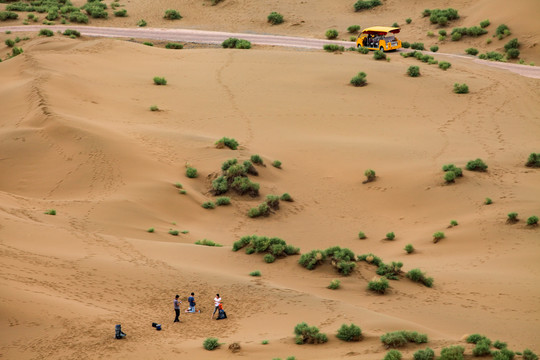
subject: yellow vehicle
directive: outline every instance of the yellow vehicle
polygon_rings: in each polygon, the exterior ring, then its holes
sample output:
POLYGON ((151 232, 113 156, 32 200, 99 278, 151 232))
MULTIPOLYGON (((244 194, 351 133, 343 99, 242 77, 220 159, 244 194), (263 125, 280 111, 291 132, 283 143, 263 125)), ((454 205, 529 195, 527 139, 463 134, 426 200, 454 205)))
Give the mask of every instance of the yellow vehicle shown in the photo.
POLYGON ((394 36, 400 32, 400 28, 392 27, 374 26, 376 27, 372 27, 364 29, 358 37, 356 41, 357 47, 363 47, 367 48, 371 50, 377 50, 386 51, 395 50, 401 48, 401 41, 394 36))

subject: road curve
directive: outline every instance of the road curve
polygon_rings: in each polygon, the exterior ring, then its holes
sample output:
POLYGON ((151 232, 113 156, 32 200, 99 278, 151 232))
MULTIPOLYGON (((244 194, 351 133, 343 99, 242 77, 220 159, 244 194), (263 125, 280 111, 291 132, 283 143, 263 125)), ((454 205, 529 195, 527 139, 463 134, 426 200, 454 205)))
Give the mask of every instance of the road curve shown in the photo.
MULTIPOLYGON (((44 28, 48 28, 54 31, 63 31, 68 28, 79 31, 83 35, 97 37, 128 38, 136 38, 214 44, 220 44, 225 40, 231 37, 241 38, 258 45, 277 46, 310 49, 322 49, 323 45, 332 43, 346 47, 354 46, 353 42, 287 36, 266 34, 237 33, 182 29, 148 28, 127 28, 55 25, 55 26, 28 25, 26 26, 8 26, 0 27, 0 32, 10 31, 17 32, 39 31, 44 28)), ((504 69, 526 77, 540 79, 540 67, 507 63, 486 61, 470 56, 442 53, 435 53, 439 56, 455 57, 470 59, 479 64, 504 69)), ((409 51, 405 49, 400 51, 409 51)))

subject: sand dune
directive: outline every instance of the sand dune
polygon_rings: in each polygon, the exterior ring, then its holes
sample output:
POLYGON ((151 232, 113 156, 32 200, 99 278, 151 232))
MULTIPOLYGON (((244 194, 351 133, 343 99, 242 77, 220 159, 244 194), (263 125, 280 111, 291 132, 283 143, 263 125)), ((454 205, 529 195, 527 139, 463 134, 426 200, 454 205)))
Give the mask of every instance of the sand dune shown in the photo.
MULTIPOLYGON (((248 51, 202 48, 177 51, 111 39, 69 39, 56 37, 25 40, 24 53, 0 64, 0 98, 3 110, 0 132, 0 243, 2 268, 0 286, 0 355, 9 359, 64 358, 244 358, 380 359, 386 351, 378 337, 391 330, 415 330, 429 335, 428 346, 438 351, 448 345, 461 344, 470 356, 472 346, 462 341, 463 334, 478 333, 507 342, 510 349, 540 351, 536 333, 540 330, 538 278, 539 229, 525 226, 526 217, 539 214, 540 173, 523 165, 529 154, 540 150, 539 81, 456 57, 447 71, 392 53, 390 62, 376 61, 369 55, 257 47, 248 51), (233 242, 248 234, 278 236, 306 252, 339 244, 359 254, 373 252, 387 261, 403 261, 405 271, 418 267, 436 280, 432 289, 407 280, 391 281, 387 295, 376 295, 365 289, 376 268, 360 261, 352 275, 344 278, 327 264, 310 272, 297 265, 298 255, 265 264, 261 255, 230 251, 233 242), (232 205, 203 210, 201 203, 214 199, 209 184, 227 158, 246 159, 258 153, 266 164, 252 180, 261 184, 260 198, 232 195, 232 205), (245 213, 268 195, 286 192, 295 199, 267 218, 251 219, 245 213), (445 186, 441 166, 450 162, 460 166, 480 157, 490 166, 485 174, 467 171, 455 184, 445 186), (292 328, 304 320, 329 335, 328 344, 295 346, 292 328), (181 315, 182 323, 173 325, 172 299, 178 292, 184 302, 192 290, 203 314, 181 315), (339 326, 352 322, 362 327, 364 338, 360 343, 345 343, 334 337, 339 326), (209 320, 216 291, 222 295, 229 320, 209 320), (217 149, 214 142, 225 135, 239 141, 239 150, 217 149), (213 335, 226 345, 212 353, 202 349, 201 341, 213 335), (356 89, 347 83, 359 70, 367 73, 368 86, 356 89), (468 83, 471 93, 462 96, 451 92, 454 83, 468 83), (120 322, 128 337, 123 341, 113 340, 114 325, 120 322), (375 169, 377 181, 362 185, 364 169, 375 169), (420 65, 423 76, 411 79, 405 73, 410 65, 420 65), (200 176, 193 180, 185 176, 186 163, 197 168, 200 176), (197 246, 194 241, 207 238, 225 246, 221 247, 197 246), (521 221, 511 226, 504 222, 510 211, 518 212, 521 221), (231 342, 240 342, 242 351, 235 355, 225 349, 231 342), (335 292, 325 287, 338 277, 343 287, 335 292), (431 234, 443 230, 447 237, 434 245, 431 234), (167 86, 154 86, 153 76, 165 76, 167 86), (410 242, 417 250, 408 256, 402 248, 410 242), (397 235, 394 241, 381 240, 391 230, 397 235), (155 332, 150 323, 163 323, 163 332, 155 332), (283 163, 281 170, 269 165, 276 159, 283 163), (249 272, 259 269, 263 277, 249 277, 249 272), (43 214, 47 209, 56 209, 56 216, 43 214), (366 232, 366 240, 358 240, 358 231, 366 232), (188 193, 178 194, 177 181, 188 193), (490 206, 482 204, 487 196, 494 201, 490 206), (170 236, 170 229, 188 232, 170 236), (460 225, 446 228, 452 218, 460 225), (151 112, 149 106, 157 105, 162 111, 151 112)), ((281 27, 284 34, 313 36, 326 26, 315 21, 349 3, 317 4, 303 16, 318 24, 281 27)), ((477 22, 490 7, 463 1, 451 6, 464 9, 463 24, 477 22)), ((203 10, 230 12, 242 6, 241 2, 225 2, 213 8, 190 3, 182 23, 203 10)), ((228 30, 246 31, 246 19, 268 10, 259 5, 226 26, 228 30)), ((398 4, 389 0, 387 9, 378 9, 364 16, 395 18, 398 4)), ((401 350, 406 360, 425 345, 410 344, 401 350)), ((125 5, 135 19, 144 7, 129 3, 125 5)), ((422 1, 407 5, 413 10, 439 5, 422 1)), ((521 30, 533 43, 538 33, 525 26, 521 30)), ((209 17, 200 28, 215 29, 220 25, 209 17)), ((297 3, 288 7, 291 15, 307 4, 297 3)), ((512 27, 511 16, 495 18, 512 27)), ((103 26, 118 25, 119 19, 111 19, 103 26)), ((353 20, 345 17, 337 24, 344 26, 353 20)), ((536 57, 537 48, 531 48, 527 56, 536 57)), ((265 24, 252 23, 259 33, 265 24)))

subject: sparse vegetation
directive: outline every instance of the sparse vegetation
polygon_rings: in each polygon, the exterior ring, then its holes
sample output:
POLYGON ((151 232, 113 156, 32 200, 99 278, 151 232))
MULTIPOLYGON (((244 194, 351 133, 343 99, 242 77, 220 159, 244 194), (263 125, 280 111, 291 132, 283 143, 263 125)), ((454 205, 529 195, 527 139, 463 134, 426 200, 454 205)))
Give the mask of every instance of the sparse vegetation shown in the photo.
POLYGON ((70 29, 66 29, 63 33, 63 35, 67 36, 71 36, 80 37, 81 35, 79 31, 70 29))
POLYGON ((325 32, 326 39, 336 39, 339 35, 338 31, 335 29, 330 29, 325 32))
POLYGON ((383 360, 401 360, 402 358, 402 354, 398 350, 392 349, 387 352, 384 357, 383 360))
POLYGON ((229 197, 218 197, 215 202, 215 203, 217 206, 221 206, 230 205, 231 201, 229 197))
POLYGON ((147 229, 147 232, 150 233, 154 233, 155 231, 155 229, 154 228, 151 228, 147 229))
POLYGON ((375 292, 380 294, 384 294, 389 286, 389 283, 385 276, 369 281, 368 285, 368 289, 375 292))
POLYGON ((215 142, 216 147, 219 148, 224 148, 225 146, 233 150, 237 150, 237 148, 239 144, 234 138, 230 138, 224 137, 215 142))
POLYGON ((523 352, 522 356, 523 360, 538 360, 538 356, 533 352, 529 349, 525 349, 523 352))
POLYGON ((507 214, 507 222, 510 223, 515 223, 519 221, 517 217, 518 215, 519 214, 515 212, 511 212, 507 214))
POLYGON ((165 13, 163 18, 169 20, 177 20, 182 19, 182 17, 180 13, 176 10, 172 9, 167 9, 165 12, 165 13))
POLYGON ((283 23, 284 21, 283 17, 280 13, 274 12, 272 12, 268 15, 267 20, 267 21, 273 25, 277 25, 283 23))
POLYGON ((406 41, 402 41, 402 47, 405 48, 410 48, 410 43, 406 41))
POLYGON ((456 178, 456 176, 454 172, 452 171, 446 171, 444 175, 444 179, 446 183, 454 183, 456 178))
POLYGON ((340 286, 340 280, 335 279, 331 281, 327 288, 330 289, 335 290, 339 288, 340 286))
POLYGON ((11 39, 6 39, 5 42, 6 46, 11 47, 13 47, 15 45, 15 41, 11 39))
POLYGON ((484 28, 490 25, 490 23, 489 19, 487 19, 480 22, 480 27, 483 28, 484 28))
POLYGON ((347 30, 349 33, 354 34, 352 33, 357 33, 360 29, 361 28, 360 25, 352 25, 348 27, 347 30))
POLYGON ((319 265, 323 263, 326 257, 325 252, 321 250, 313 250, 309 252, 302 254, 298 262, 299 264, 309 270, 313 270, 314 269, 319 265))
POLYGON ((263 236, 250 235, 252 236, 243 236, 241 239, 233 243, 232 251, 237 251, 245 247, 246 254, 260 253, 264 253, 273 257, 272 261, 270 257, 265 257, 264 261, 268 263, 277 260, 275 259, 298 254, 299 248, 289 245, 282 239, 275 237, 270 238, 263 236))
POLYGON ((507 25, 503 24, 501 24, 496 28, 495 35, 499 37, 499 41, 503 36, 507 36, 511 34, 509 29, 507 25))
POLYGON ((540 153, 531 153, 528 158, 527 163, 526 161, 525 166, 530 167, 540 167, 540 153))
POLYGON ((264 163, 262 157, 257 154, 253 154, 255 155, 251 155, 250 159, 252 163, 260 165, 264 165, 264 163))
POLYGON ((358 87, 365 86, 367 83, 366 76, 367 76, 365 72, 360 72, 350 80, 350 82, 353 86, 358 87))
POLYGON ((0 21, 14 20, 18 19, 18 14, 14 12, 10 11, 4 11, 0 12, 0 21))
POLYGON ((464 356, 463 355, 465 350, 464 347, 460 346, 451 346, 442 349, 441 354, 438 360, 464 360, 464 356))
POLYGON ((479 51, 475 48, 467 48, 465 51, 467 54, 475 56, 477 55, 479 51))
POLYGON ((183 45, 179 43, 176 43, 170 42, 165 45, 165 48, 170 49, 183 49, 183 45))
POLYGON ((150 46, 154 46, 154 44, 150 42, 145 41, 144 43, 143 41, 143 45, 150 46))
POLYGON ((386 54, 382 50, 378 50, 374 52, 373 58, 376 60, 382 60, 387 58, 386 54))
POLYGON ((206 338, 203 343, 203 347, 207 350, 211 351, 219 347, 222 344, 220 344, 218 339, 210 337, 211 338, 206 338))
POLYGON ((530 216, 527 220, 527 225, 530 226, 537 226, 538 224, 539 219, 538 216, 532 215, 534 216, 530 216))
POLYGON ((167 84, 167 80, 163 77, 157 77, 157 76, 153 78, 154 84, 157 85, 165 85, 167 84))
POLYGON ((364 232, 360 231, 358 235, 359 239, 365 239, 367 238, 364 232))
POLYGON ((376 179, 376 175, 375 171, 371 169, 367 169, 366 171, 365 169, 364 175, 366 176, 366 180, 362 183, 366 183, 374 181, 376 179))
POLYGON ((425 273, 421 271, 422 270, 416 268, 409 271, 405 276, 413 281, 418 282, 423 284, 427 287, 432 287, 434 279, 430 277, 426 277, 425 273))
POLYGON ((261 272, 258 270, 257 270, 250 272, 249 275, 255 277, 259 277, 261 276, 261 272))
POLYGON ((475 347, 472 352, 475 357, 485 356, 490 354, 491 353, 490 349, 491 341, 488 340, 490 339, 484 339, 477 342, 475 347))
POLYGON ((430 47, 430 51, 433 52, 437 52, 439 49, 440 48, 436 45, 434 45, 430 47))
POLYGON ((201 206, 206 209, 213 209, 215 208, 215 204, 213 202, 209 201, 208 202, 204 202, 201 206))
POLYGON ((409 24, 413 21, 412 20, 411 18, 407 18, 406 21, 407 24, 409 24))
POLYGON ((307 323, 303 322, 296 325, 294 329, 295 336, 295 343, 300 345, 303 344, 319 344, 324 343, 328 341, 326 334, 320 333, 318 328, 314 326, 309 326, 307 323))
POLYGON ((395 239, 395 235, 394 232, 390 232, 386 234, 385 240, 393 240, 395 239))
POLYGON ((336 44, 325 44, 324 46, 323 44, 323 49, 328 52, 335 52, 339 51, 343 52, 345 50, 344 47, 336 44))
POLYGON ((168 231, 169 234, 174 236, 178 236, 179 235, 179 231, 177 230, 172 230, 172 229, 168 231))
POLYGON ((416 77, 420 76, 420 70, 418 66, 410 66, 407 71, 407 74, 411 77, 416 77))
POLYGON ((382 5, 382 2, 379 0, 359 0, 354 4, 354 8, 356 12, 364 10, 373 8, 374 7, 382 5))
POLYGON ((150 110, 153 111, 158 111, 160 110, 158 106, 156 105, 152 105, 151 107, 150 105, 150 110))
POLYGON ((187 167, 186 170, 186 176, 189 178, 196 178, 198 175, 197 169, 192 167, 187 167))
POLYGON ((407 253, 408 254, 409 254, 413 253, 415 249, 414 248, 412 244, 407 244, 404 249, 407 253))
POLYGON ((485 205, 489 205, 492 204, 492 199, 488 197, 487 197, 484 202, 485 205))
POLYGON ((46 211, 45 210, 44 214, 50 215, 54 215, 52 216, 56 215, 56 210, 54 209, 50 209, 46 211))
POLYGON ((442 232, 435 232, 433 235, 433 242, 436 243, 441 240, 445 238, 445 234, 442 232))
POLYGON ((349 342, 356 342, 361 340, 362 334, 361 328, 352 323, 349 325, 343 324, 338 331, 336 336, 341 340, 349 342))
POLYGON ((466 165, 466 169, 472 171, 479 171, 483 172, 487 170, 488 166, 479 158, 475 159, 477 160, 472 160, 467 163, 466 165))
POLYGON ((469 88, 468 87, 464 82, 464 84, 460 84, 456 83, 454 85, 454 93, 459 94, 465 94, 469 92, 469 88))
POLYGON ((116 17, 127 17, 127 11, 126 9, 122 9, 117 11, 115 11, 114 14, 116 17))
POLYGON ((16 47, 16 46, 12 48, 12 53, 11 57, 14 57, 23 53, 23 49, 19 47, 16 47))
POLYGON ((267 263, 272 263, 276 260, 275 256, 274 256, 271 254, 266 254, 263 256, 263 260, 267 263))
POLYGON ((413 342, 418 344, 423 343, 427 343, 428 339, 427 334, 421 334, 417 332, 409 331, 405 331, 400 331, 390 332, 381 336, 380 339, 383 344, 386 348, 397 348, 405 346, 409 342, 413 342))
POLYGON ((290 194, 286 193, 285 193, 281 195, 280 200, 283 201, 292 202, 294 201, 291 196, 290 194))
POLYGON ((206 239, 202 239, 195 242, 196 245, 208 246, 213 247, 223 247, 223 245, 214 242, 214 241, 206 239))
POLYGON ((507 347, 507 343, 502 342, 498 340, 496 340, 493 345, 496 348, 500 350, 503 349, 507 347))
POLYGON ((272 162, 272 166, 274 166, 276 168, 281 169, 281 165, 282 165, 281 161, 277 160, 275 160, 272 162))
POLYGON ((45 36, 49 37, 54 36, 54 32, 52 30, 46 29, 41 29, 38 34, 40 36, 45 36))
POLYGON ((425 50, 424 44, 419 42, 415 42, 410 45, 411 49, 418 50, 425 50))
POLYGON ((455 220, 451 220, 450 223, 450 227, 453 227, 458 226, 458 222, 455 220))
POLYGON ((251 44, 249 41, 242 39, 233 38, 229 38, 222 42, 222 47, 225 48, 247 49, 251 49, 251 44))
POLYGON ((439 64, 439 68, 441 68, 441 69, 446 71, 447 69, 451 67, 451 63, 445 61, 441 61, 439 64))

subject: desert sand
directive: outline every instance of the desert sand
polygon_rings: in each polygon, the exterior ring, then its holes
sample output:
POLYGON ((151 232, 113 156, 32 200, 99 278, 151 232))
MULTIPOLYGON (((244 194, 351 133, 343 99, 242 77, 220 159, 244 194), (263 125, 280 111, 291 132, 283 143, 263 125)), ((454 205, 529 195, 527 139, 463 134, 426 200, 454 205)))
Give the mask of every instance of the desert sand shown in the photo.
MULTIPOLYGON (((453 63, 447 71, 389 52, 389 63, 355 52, 333 54, 317 50, 256 46, 249 51, 190 45, 175 51, 121 39, 40 37, 35 33, 0 33, 0 54, 9 53, 4 39, 27 35, 30 39, 20 42, 25 53, 0 63, 0 262, 0 357, 7 359, 95 359, 119 357, 134 359, 270 359, 294 356, 298 359, 382 359, 386 351, 378 338, 388 331, 411 330, 429 334, 429 343, 400 348, 405 360, 428 345, 438 353, 448 345, 463 345, 470 359, 472 346, 464 341, 465 334, 479 333, 508 343, 510 350, 540 352, 540 228, 524 225, 527 217, 540 214, 540 170, 523 166, 530 152, 540 152, 540 80, 462 58, 435 54, 435 59, 453 63), (299 265, 297 254, 266 265, 261 255, 231 251, 231 245, 243 235, 277 236, 305 251, 339 245, 360 254, 374 253, 388 262, 402 260, 404 272, 419 267, 435 280, 431 289, 402 277, 382 296, 366 290, 377 268, 360 261, 349 277, 340 276, 328 263, 310 272, 299 265), (201 203, 215 200, 210 185, 226 159, 246 160, 258 153, 266 163, 251 180, 261 184, 259 198, 230 194, 232 204, 204 210, 201 203), (250 219, 246 211, 262 202, 266 195, 288 193, 295 199, 267 217, 250 219), (485 173, 467 171, 453 184, 444 184, 442 166, 451 162, 459 166, 480 157, 490 166, 485 173), (321 345, 295 345, 293 327, 304 321, 328 334, 329 341, 321 345), (347 343, 334 336, 342 323, 354 323, 362 328, 363 341, 347 343), (222 296, 228 320, 210 320, 215 293, 222 296), (179 293, 183 302, 181 324, 173 324, 172 300, 179 293), (238 140, 239 150, 217 149, 213 143, 225 136, 238 140), (188 294, 194 291, 201 314, 183 314, 188 294), (360 71, 367 73, 368 86, 356 88, 348 80, 360 71), (201 347, 206 337, 217 337, 223 346, 210 352, 201 347), (114 324, 121 324, 128 337, 122 341, 114 340, 114 324), (468 83, 470 94, 453 94, 453 83, 468 83), (413 79, 405 74, 410 65, 420 65, 422 76, 413 79), (365 169, 375 169, 377 180, 363 185, 365 169), (186 178, 186 164, 198 168, 198 178, 186 178), (194 245, 200 239, 211 239, 224 247, 194 245), (520 222, 507 225, 507 213, 517 211, 520 222), (431 234, 442 230, 447 237, 434 245, 431 234), (332 278, 342 281, 339 290, 326 289, 332 278), (153 85, 153 76, 166 77, 167 86, 153 85), (236 341, 242 350, 234 355, 226 347, 236 341), (409 242, 417 249, 411 255, 402 250, 409 242), (397 234, 394 241, 382 240, 390 230, 397 234), (152 321, 164 325, 160 333, 150 326, 152 321), (174 184, 181 183, 187 194, 180 194, 174 184), (248 276, 253 270, 261 270, 262 277, 248 276), (271 166, 273 160, 281 160, 282 169, 271 166), (358 231, 366 232, 367 239, 358 240, 358 231), (187 232, 169 236, 170 229, 187 232), (447 228, 453 218, 460 225, 447 228), (44 213, 55 208, 55 217, 44 213)), ((149 27, 249 32, 322 38, 325 30, 359 23, 363 27, 414 18, 410 25, 403 25, 403 39, 431 44, 424 34, 433 27, 419 14, 425 8, 454 6, 463 16, 454 26, 473 26, 487 17, 492 21, 489 37, 498 23, 506 23, 522 44, 522 57, 539 63, 538 2, 523 0, 518 7, 504 1, 414 1, 404 6, 392 0, 369 12, 353 13, 351 2, 276 2, 265 4, 226 0, 215 7, 203 2, 157 1, 149 4, 120 0, 131 15, 127 19, 91 20, 90 26, 134 27, 134 19, 146 18, 149 27), (265 21, 267 12, 283 12, 287 22, 271 28, 265 21), (177 8, 185 18, 174 23, 160 18, 166 8, 177 8)), ((461 55, 466 47, 500 51, 506 40, 485 44, 485 37, 441 45, 441 52, 461 55)))

